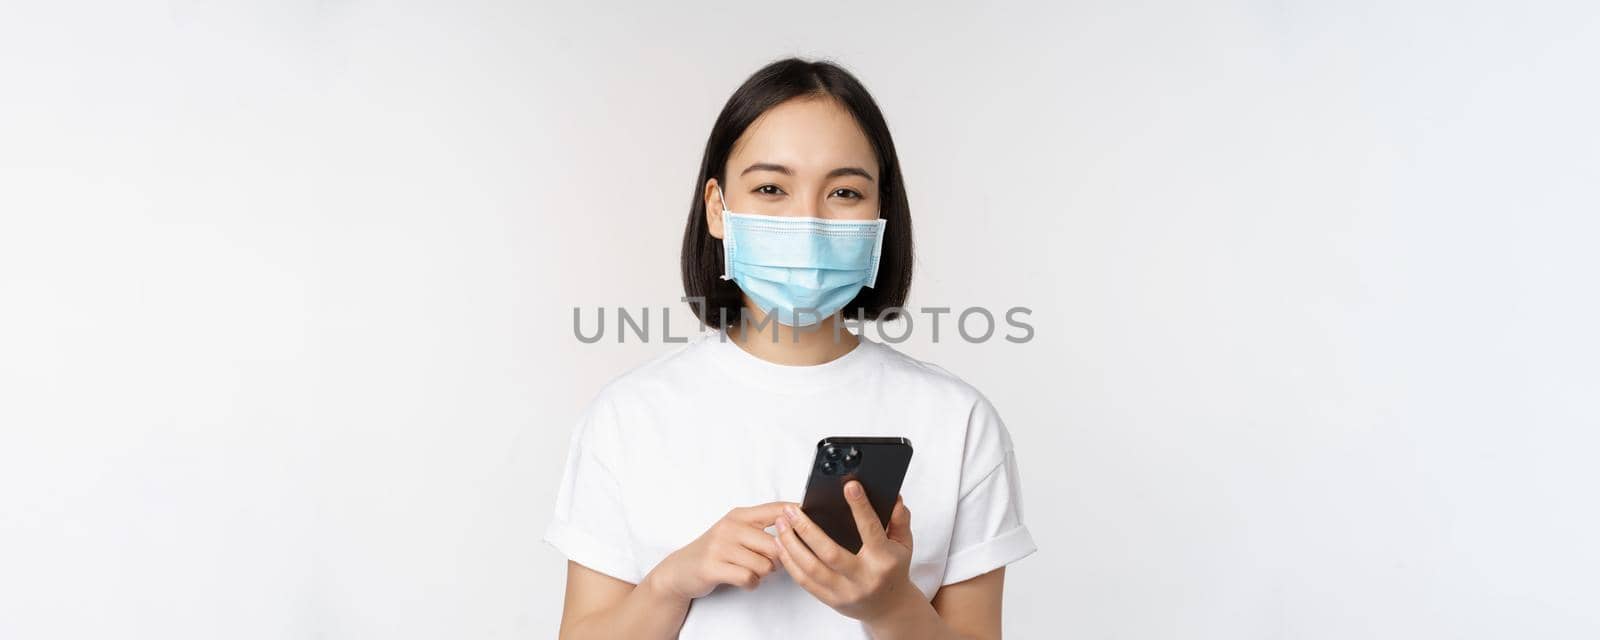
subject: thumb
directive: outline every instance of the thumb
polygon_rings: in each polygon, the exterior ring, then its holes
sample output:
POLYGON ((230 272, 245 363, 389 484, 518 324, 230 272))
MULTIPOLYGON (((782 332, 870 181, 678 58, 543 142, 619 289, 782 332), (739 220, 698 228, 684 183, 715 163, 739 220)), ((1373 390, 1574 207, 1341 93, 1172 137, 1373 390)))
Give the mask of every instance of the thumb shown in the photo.
POLYGON ((882 524, 871 505, 860 482, 852 479, 845 483, 844 492, 847 501, 850 506, 863 545, 870 544, 885 538, 885 531, 882 524))

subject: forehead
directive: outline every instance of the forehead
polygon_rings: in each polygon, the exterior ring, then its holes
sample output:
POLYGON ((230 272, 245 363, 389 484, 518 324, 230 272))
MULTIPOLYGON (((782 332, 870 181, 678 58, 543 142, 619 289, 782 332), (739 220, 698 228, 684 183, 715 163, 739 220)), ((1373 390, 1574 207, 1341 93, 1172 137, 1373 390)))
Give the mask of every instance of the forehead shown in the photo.
POLYGON ((752 123, 735 143, 728 160, 730 176, 737 175, 748 163, 769 162, 785 165, 799 173, 824 173, 840 166, 859 166, 877 178, 878 164, 875 154, 864 132, 851 114, 834 99, 823 97, 794 98, 769 110, 752 123))

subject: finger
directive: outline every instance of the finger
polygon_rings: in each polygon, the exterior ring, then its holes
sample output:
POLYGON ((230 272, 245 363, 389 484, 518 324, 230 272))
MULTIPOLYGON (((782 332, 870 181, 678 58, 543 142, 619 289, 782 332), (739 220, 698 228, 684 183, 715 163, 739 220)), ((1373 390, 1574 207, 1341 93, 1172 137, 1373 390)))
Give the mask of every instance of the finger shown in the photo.
POLYGON ((827 593, 816 580, 812 578, 796 559, 790 556, 782 539, 778 536, 775 540, 780 556, 780 561, 786 572, 795 583, 821 601, 827 602, 827 593))
POLYGON ((741 528, 735 533, 737 543, 744 548, 759 554, 769 559, 776 560, 778 556, 773 535, 763 530, 752 528, 741 528))
POLYGON ((837 574, 814 555, 800 539, 786 517, 781 517, 778 522, 779 531, 780 557, 786 570, 811 593, 821 596, 820 592, 831 593, 831 586, 837 582, 837 574))
POLYGON ((903 496, 899 496, 892 513, 886 535, 888 539, 898 542, 908 547, 912 547, 911 515, 909 509, 904 503, 903 496))
POLYGON ((855 556, 835 542, 827 533, 799 508, 792 508, 784 512, 790 527, 809 548, 812 554, 831 569, 840 573, 849 573, 850 563, 855 556))
POLYGON ((753 571, 760 577, 764 577, 772 573, 775 569, 775 561, 766 555, 757 552, 740 545, 736 545, 729 548, 721 559, 725 561, 753 571))
POLYGON ((791 502, 776 501, 758 505, 736 508, 730 511, 726 517, 733 520, 760 528, 765 528, 774 524, 777 517, 783 513, 786 506, 795 504, 791 502))
POLYGON ((845 483, 844 491, 846 500, 850 506, 859 533, 864 546, 883 540, 885 536, 885 531, 881 522, 872 507, 860 482, 856 480, 851 480, 845 483))
POLYGON ((825 575, 829 570, 813 557, 803 561, 791 553, 791 549, 798 553, 808 553, 803 544, 794 535, 793 530, 789 526, 786 518, 780 517, 780 534, 776 539, 780 553, 780 561, 793 581, 824 604, 834 602, 831 580, 838 577, 825 575))
POLYGON ((719 563, 712 570, 712 576, 718 583, 733 585, 748 591, 756 588, 760 582, 760 576, 750 569, 737 564, 727 563, 719 563))

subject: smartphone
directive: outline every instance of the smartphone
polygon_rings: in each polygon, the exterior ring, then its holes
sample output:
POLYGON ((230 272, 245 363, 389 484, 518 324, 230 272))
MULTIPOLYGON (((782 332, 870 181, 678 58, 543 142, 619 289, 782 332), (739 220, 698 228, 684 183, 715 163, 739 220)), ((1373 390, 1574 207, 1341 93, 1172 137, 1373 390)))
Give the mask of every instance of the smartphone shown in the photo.
POLYGON ((858 552, 862 544, 851 508, 843 493, 844 484, 852 478, 860 482, 881 525, 887 527, 913 453, 910 441, 902 437, 827 437, 818 442, 801 508, 805 514, 841 546, 853 553, 858 552))

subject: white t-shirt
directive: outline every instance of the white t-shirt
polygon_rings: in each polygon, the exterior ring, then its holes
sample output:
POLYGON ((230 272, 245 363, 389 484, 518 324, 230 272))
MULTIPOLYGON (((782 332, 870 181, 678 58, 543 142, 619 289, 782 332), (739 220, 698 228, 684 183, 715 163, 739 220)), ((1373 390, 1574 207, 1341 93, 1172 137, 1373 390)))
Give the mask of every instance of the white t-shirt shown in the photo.
MULTIPOLYGON (((722 333, 707 333, 626 373, 602 389, 587 408, 574 431, 554 513, 543 539, 578 564, 635 584, 666 556, 694 540, 731 509, 774 501, 801 502, 818 440, 830 436, 899 436, 909 438, 914 453, 900 494, 911 512, 914 551, 909 577, 930 600, 941 586, 968 579, 1028 556, 1037 549, 1023 522, 1019 475, 1010 435, 992 405, 977 390, 943 369, 864 338, 846 355, 817 366, 779 366, 749 354, 722 333)), ((863 625, 830 609, 796 584, 780 567, 751 592, 723 584, 691 605, 679 638, 867 638, 863 625)))

